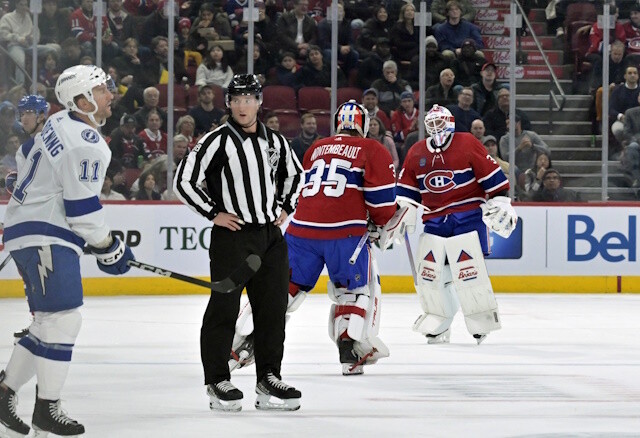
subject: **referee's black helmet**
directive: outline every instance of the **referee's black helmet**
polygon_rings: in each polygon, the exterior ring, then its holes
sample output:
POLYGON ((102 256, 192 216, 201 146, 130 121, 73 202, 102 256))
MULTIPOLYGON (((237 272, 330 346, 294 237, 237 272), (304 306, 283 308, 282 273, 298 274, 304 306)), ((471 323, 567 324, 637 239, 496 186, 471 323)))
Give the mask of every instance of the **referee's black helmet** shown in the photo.
POLYGON ((256 75, 252 74, 238 74, 233 77, 227 88, 226 101, 228 107, 231 96, 242 95, 255 95, 261 103, 262 101, 262 86, 256 75))

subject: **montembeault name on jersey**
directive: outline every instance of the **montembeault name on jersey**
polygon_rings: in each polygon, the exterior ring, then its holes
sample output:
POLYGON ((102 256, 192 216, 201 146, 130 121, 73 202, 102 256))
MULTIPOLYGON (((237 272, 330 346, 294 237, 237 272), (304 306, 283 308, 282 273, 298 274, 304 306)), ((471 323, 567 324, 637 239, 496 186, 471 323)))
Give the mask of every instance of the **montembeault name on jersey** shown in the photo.
POLYGON ((54 130, 51 123, 46 123, 44 129, 42 133, 42 138, 46 148, 52 156, 56 156, 59 152, 63 150, 64 148, 63 144, 61 143, 54 130))
POLYGON ((323 145, 315 149, 311 157, 311 162, 321 155, 325 155, 327 154, 343 156, 352 159, 356 159, 362 147, 351 146, 347 145, 323 145))

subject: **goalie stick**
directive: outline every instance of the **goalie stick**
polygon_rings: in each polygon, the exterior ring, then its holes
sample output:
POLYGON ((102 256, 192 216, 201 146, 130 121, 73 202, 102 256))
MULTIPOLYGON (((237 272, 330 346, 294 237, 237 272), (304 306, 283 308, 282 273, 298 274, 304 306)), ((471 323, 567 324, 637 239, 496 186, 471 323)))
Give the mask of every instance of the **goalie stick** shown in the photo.
POLYGON ((417 274, 414 259, 411 248, 408 234, 405 230, 405 232, 404 236, 406 249, 410 264, 414 283, 414 286, 417 292, 417 274))
POLYGON ((9 254, 0 264, 0 271, 9 263, 12 258, 11 254, 9 254))
POLYGON ((349 260, 350 265, 354 265, 360 253, 367 241, 369 237, 370 233, 368 230, 361 238, 358 244, 349 260))

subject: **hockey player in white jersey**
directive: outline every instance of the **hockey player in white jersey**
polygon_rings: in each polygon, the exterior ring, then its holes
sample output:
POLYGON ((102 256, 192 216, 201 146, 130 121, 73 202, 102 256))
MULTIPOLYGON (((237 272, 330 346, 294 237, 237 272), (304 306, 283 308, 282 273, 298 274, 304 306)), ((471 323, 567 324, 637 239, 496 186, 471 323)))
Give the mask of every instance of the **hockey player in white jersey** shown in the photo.
POLYGON ((134 259, 131 250, 119 239, 111 234, 98 198, 111 156, 109 148, 97 130, 111 114, 112 93, 110 89, 112 82, 102 69, 94 66, 75 66, 66 70, 59 76, 55 90, 58 99, 66 109, 49 118, 29 150, 23 151, 25 159, 18 171, 18 178, 5 214, 4 244, 12 256, 25 283, 30 310, 35 314, 27 335, 18 342, 4 371, 0 372, 0 422, 6 429, 6 435, 13 437, 27 436, 30 429, 16 414, 17 397, 15 393, 35 375, 37 379, 37 395, 32 420, 35 436, 45 436, 49 433, 64 436, 84 434, 84 426, 66 415, 60 404, 60 396, 69 368, 74 344, 80 329, 82 319, 78 309, 83 303, 79 258, 82 254, 84 245, 88 244, 101 270, 110 274, 124 274, 129 268, 127 262, 134 259))

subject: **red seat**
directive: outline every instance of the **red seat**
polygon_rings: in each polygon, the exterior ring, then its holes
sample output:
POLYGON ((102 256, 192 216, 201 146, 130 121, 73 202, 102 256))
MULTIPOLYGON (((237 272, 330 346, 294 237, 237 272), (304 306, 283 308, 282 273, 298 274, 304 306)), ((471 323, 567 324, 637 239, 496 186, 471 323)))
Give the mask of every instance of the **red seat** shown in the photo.
POLYGON ((142 171, 141 169, 135 168, 125 168, 124 171, 124 175, 127 187, 127 188, 131 188, 132 184, 138 179, 142 171))
POLYGON ((297 111, 297 101, 295 91, 292 87, 279 85, 270 85, 263 88, 263 101, 262 108, 267 112, 277 110, 290 110, 297 111))
POLYGON ((567 5, 566 16, 564 25, 568 28, 570 24, 576 21, 587 21, 591 23, 596 22, 597 18, 597 12, 594 4, 589 2, 580 2, 578 3, 574 3, 567 5))
MULTIPOLYGON (((174 108, 185 108, 188 104, 188 97, 186 93, 183 85, 179 84, 174 84, 173 91, 174 89, 174 108)), ((158 84, 154 86, 159 90, 160 94, 159 102, 158 106, 165 109, 168 105, 168 88, 167 84, 158 84)))
POLYGON ((289 110, 277 110, 276 112, 279 121, 280 131, 285 138, 290 139, 294 138, 299 135, 300 129, 300 118, 297 111, 289 110))
POLYGON ((306 112, 316 112, 317 110, 329 112, 330 110, 330 100, 331 102, 330 92, 326 89, 322 87, 303 87, 298 92, 298 108, 301 113, 306 112))
POLYGON ((215 85, 211 85, 214 91, 214 106, 217 108, 224 110, 226 109, 225 96, 225 88, 224 90, 221 86, 215 85))
POLYGON ((337 104, 338 106, 350 100, 354 100, 359 103, 362 103, 363 92, 360 88, 354 87, 342 87, 337 89, 337 104))
POLYGON ((315 113, 314 115, 316 119, 317 125, 317 130, 319 134, 323 137, 327 137, 331 135, 331 124, 333 119, 329 113, 321 112, 323 113, 315 113))

